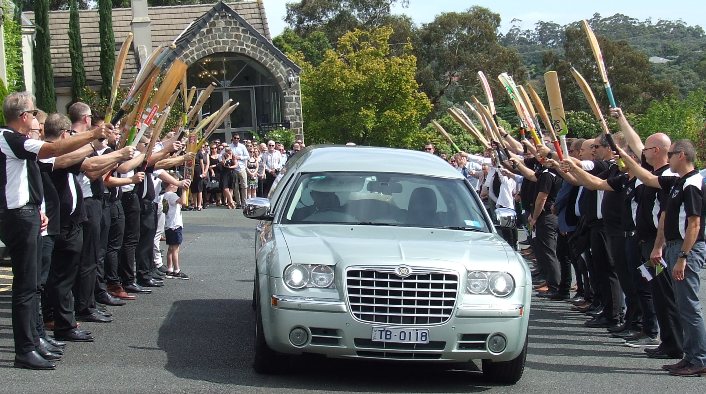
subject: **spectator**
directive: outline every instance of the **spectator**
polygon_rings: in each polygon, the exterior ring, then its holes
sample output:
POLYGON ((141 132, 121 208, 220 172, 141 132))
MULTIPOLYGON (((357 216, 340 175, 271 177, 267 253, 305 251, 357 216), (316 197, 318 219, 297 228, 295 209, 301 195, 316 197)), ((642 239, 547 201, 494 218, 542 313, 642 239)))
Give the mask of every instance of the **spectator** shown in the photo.
POLYGON ((180 246, 183 240, 183 221, 181 211, 181 207, 186 204, 186 194, 174 184, 169 184, 163 198, 168 204, 168 209, 165 221, 165 228, 166 244, 168 245, 167 256, 167 277, 188 280, 189 276, 182 272, 180 267, 179 256, 180 246))

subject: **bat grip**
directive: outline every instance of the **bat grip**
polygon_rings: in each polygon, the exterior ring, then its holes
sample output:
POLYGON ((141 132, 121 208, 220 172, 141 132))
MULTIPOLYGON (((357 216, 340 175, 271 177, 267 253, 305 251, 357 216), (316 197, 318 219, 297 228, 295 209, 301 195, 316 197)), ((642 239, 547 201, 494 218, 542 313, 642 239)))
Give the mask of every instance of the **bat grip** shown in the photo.
POLYGON ((609 103, 611 109, 612 108, 616 108, 617 106, 612 90, 612 89, 609 83, 605 83, 605 88, 609 103))
POLYGON ((122 119, 126 113, 124 109, 120 108, 112 118, 111 120, 111 124, 114 125, 122 119))
POLYGON ((563 161, 563 152, 561 148, 560 144, 558 140, 554 140, 553 143, 554 146, 557 154, 560 161, 563 161))
MULTIPOLYGON (((606 134, 606 139, 612 151, 616 154, 618 153, 617 147, 613 139, 612 134, 606 134)), ((622 158, 619 157, 617 160, 617 164, 621 170, 622 169, 625 168, 625 164, 622 158)))

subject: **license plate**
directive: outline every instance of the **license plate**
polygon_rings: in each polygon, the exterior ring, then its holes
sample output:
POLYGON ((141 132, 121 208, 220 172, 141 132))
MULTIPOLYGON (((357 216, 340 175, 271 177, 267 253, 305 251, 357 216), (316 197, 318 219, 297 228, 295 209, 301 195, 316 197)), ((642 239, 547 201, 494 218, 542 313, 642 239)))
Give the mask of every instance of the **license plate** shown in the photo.
POLYGON ((429 330, 427 329, 396 327, 374 327, 372 331, 372 341, 379 342, 404 343, 416 343, 425 344, 429 343, 429 330))

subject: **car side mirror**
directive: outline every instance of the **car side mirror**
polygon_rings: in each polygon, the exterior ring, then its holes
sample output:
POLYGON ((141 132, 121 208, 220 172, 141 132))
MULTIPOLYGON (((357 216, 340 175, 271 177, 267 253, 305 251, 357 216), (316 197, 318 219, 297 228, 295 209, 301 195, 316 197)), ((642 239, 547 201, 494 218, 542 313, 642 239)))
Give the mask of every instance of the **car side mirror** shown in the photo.
POLYGON ((516 228, 517 220, 516 212, 512 209, 506 208, 495 208, 496 225, 503 228, 509 228, 513 229, 516 228))
POLYGON ((243 212, 244 216, 251 219, 264 220, 273 220, 274 216, 271 212, 270 202, 268 198, 258 197, 246 199, 245 206, 243 212))

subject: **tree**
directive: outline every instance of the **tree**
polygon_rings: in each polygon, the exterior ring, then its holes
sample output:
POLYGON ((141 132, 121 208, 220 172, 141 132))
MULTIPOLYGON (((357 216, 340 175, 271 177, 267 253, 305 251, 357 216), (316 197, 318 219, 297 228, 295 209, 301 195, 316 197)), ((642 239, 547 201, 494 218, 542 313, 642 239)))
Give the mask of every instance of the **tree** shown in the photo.
POLYGON ((306 37, 302 37, 298 35, 291 29, 287 28, 278 36, 273 39, 273 44, 286 54, 292 55, 298 52, 306 62, 317 67, 323 61, 326 51, 333 48, 323 32, 316 31, 306 37))
POLYGON ((412 53, 411 45, 406 46, 404 54, 397 56, 391 55, 388 41, 393 29, 387 27, 368 31, 356 30, 345 35, 340 39, 336 50, 327 51, 321 64, 316 67, 303 63, 304 71, 301 76, 304 117, 307 121, 307 137, 316 143, 340 143, 353 142, 364 145, 407 147, 409 136, 419 129, 420 122, 428 113, 431 107, 425 95, 418 91, 418 85, 414 77, 416 60, 412 53))
POLYGON ((84 67, 84 61, 82 49, 80 29, 80 24, 78 10, 78 4, 77 0, 70 0, 69 40, 69 49, 71 61, 72 79, 72 102, 82 101, 83 93, 86 87, 86 75, 84 67))
POLYGON ((100 71, 102 82, 100 94, 102 98, 107 99, 109 98, 112 85, 112 81, 115 64, 115 42, 112 24, 112 5, 111 0, 98 0, 99 10, 99 18, 100 50, 100 71))
POLYGON ((316 31, 322 31, 331 43, 335 42, 347 32, 357 29, 371 29, 386 25, 391 12, 391 7, 396 3, 407 4, 409 0, 303 0, 297 3, 287 3, 287 15, 285 20, 299 36, 305 37, 316 31))
POLYGON ((56 101, 54 85, 53 72, 51 64, 49 23, 48 22, 49 0, 36 0, 34 4, 35 20, 36 29, 35 46, 33 50, 35 81, 35 88, 38 108, 48 112, 56 112, 56 101))
MULTIPOLYGON (((520 83, 524 81, 526 72, 516 51, 502 46, 498 41, 498 29, 500 25, 500 16, 483 7, 474 7, 460 14, 455 12, 439 14, 431 23, 424 25, 418 32, 415 43, 416 52, 418 57, 418 70, 417 77, 422 89, 430 98, 435 107, 435 114, 439 114, 451 105, 467 100, 473 95, 482 97, 483 92, 478 81, 477 73, 480 69, 485 72, 494 91, 499 92, 503 91, 496 77, 502 72, 508 72, 515 77, 516 82, 520 83)), ((504 95, 498 98, 504 100, 504 95)))

